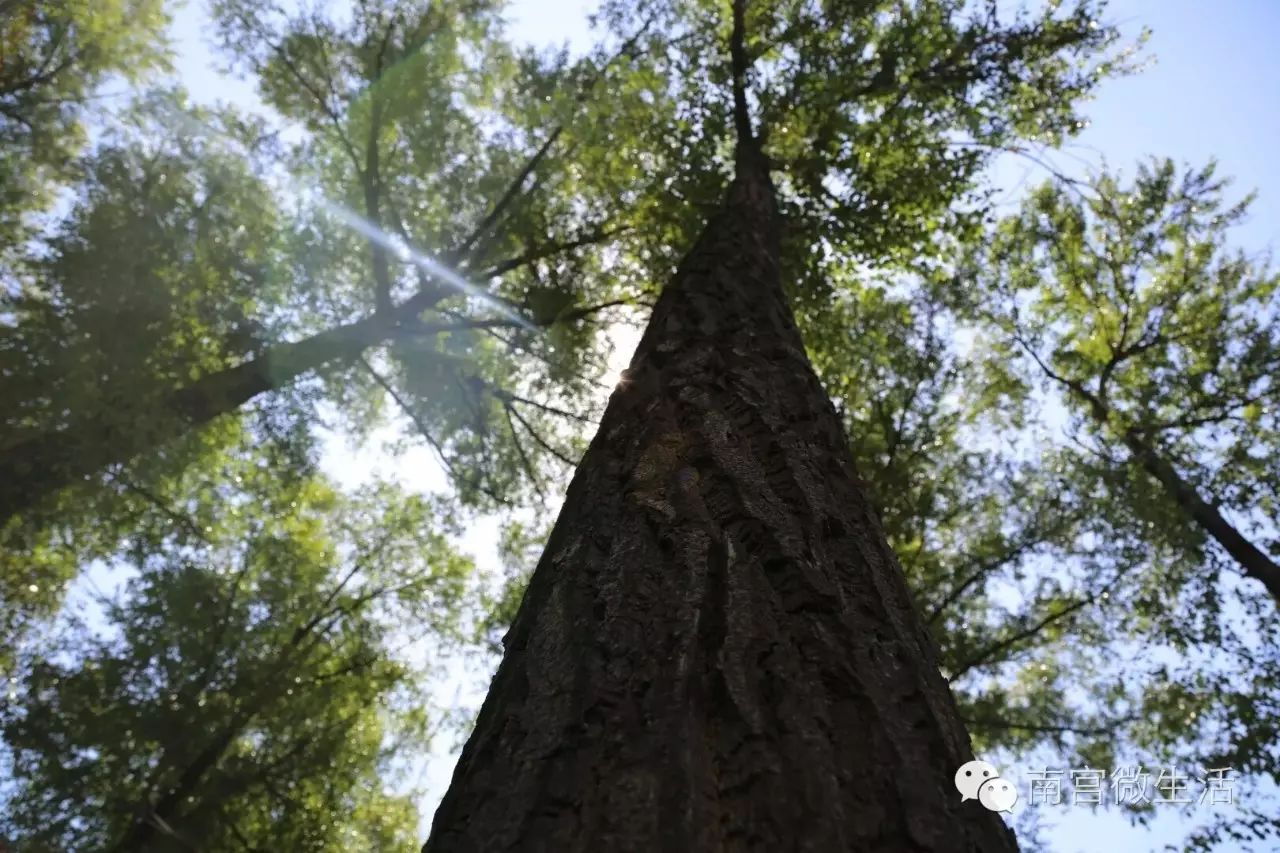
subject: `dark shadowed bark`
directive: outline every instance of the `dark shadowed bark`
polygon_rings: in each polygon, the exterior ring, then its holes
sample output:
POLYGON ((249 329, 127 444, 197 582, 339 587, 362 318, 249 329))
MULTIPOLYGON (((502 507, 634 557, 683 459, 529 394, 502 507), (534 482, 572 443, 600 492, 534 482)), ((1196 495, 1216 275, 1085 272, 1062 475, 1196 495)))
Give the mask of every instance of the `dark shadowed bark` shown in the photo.
POLYGON ((426 853, 521 851, 1013 851, 1017 845, 999 818, 973 801, 962 803, 952 781, 957 767, 971 757, 969 742, 901 573, 860 485, 837 414, 813 371, 781 288, 775 197, 762 156, 747 152, 720 213, 712 220, 663 293, 631 364, 569 488, 566 502, 505 643, 505 656, 437 814, 426 853))

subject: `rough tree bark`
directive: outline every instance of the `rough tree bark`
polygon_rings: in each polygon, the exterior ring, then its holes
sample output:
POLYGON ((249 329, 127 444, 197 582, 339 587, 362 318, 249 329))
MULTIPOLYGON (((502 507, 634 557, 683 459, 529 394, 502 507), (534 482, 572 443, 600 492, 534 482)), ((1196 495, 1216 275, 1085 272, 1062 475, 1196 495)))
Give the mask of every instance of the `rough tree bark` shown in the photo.
POLYGON ((710 850, 1013 851, 1017 845, 999 817, 955 792, 953 774, 972 752, 904 579, 857 478, 842 426, 808 360, 783 291, 778 261, 778 215, 764 157, 747 149, 726 199, 663 293, 631 364, 567 492, 566 502, 505 642, 506 653, 434 822, 425 852, 710 850))

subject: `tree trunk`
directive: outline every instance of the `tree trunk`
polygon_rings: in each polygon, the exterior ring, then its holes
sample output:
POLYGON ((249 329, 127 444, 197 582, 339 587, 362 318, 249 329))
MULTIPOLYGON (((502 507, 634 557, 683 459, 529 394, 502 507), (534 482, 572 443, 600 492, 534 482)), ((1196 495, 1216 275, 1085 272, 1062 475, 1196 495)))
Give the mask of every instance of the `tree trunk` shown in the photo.
POLYGON ((999 817, 974 801, 962 803, 952 778, 972 752, 901 571, 857 480, 841 424, 808 360, 781 287, 775 194, 761 157, 743 158, 726 200, 660 298, 643 339, 568 490, 564 507, 505 642, 506 653, 433 824, 426 852, 707 850, 1014 851, 1016 842, 999 817))
MULTIPOLYGON (((185 768, 173 785, 153 804, 148 803, 140 808, 120 839, 111 849, 111 853, 125 853, 151 849, 158 835, 180 841, 185 840, 179 828, 173 826, 183 802, 210 771, 221 762, 226 752, 243 730, 253 715, 238 714, 233 722, 216 735, 213 741, 203 748, 185 768)), ((190 845, 186 844, 176 845, 166 842, 165 847, 179 849, 190 845)))
POLYGON ((1189 519, 1220 545, 1237 564, 1245 576, 1258 580, 1275 600, 1280 603, 1280 566, 1246 537, 1220 513, 1214 505, 1205 500, 1191 483, 1183 479, 1174 466, 1144 439, 1137 430, 1129 429, 1124 432, 1122 439, 1134 458, 1165 490, 1189 519))
POLYGON ((328 330, 299 342, 272 346, 268 351, 240 365, 210 374, 159 398, 145 417, 125 428, 110 428, 96 419, 81 418, 62 430, 44 433, 5 449, 0 459, 0 524, 70 485, 95 475, 113 464, 124 463, 224 414, 231 413, 259 394, 287 386, 301 374, 330 364, 352 361, 370 346, 391 335, 391 328, 375 316, 328 330))
MULTIPOLYGON (((440 302, 447 293, 441 288, 424 290, 393 309, 390 315, 377 314, 319 332, 297 342, 276 344, 243 363, 201 377, 185 387, 159 394, 140 412, 123 423, 107 425, 92 417, 80 417, 62 430, 40 433, 0 452, 0 526, 15 516, 71 485, 94 476, 113 465, 124 464, 226 414, 231 414, 260 394, 286 388, 301 375, 327 367, 351 364, 370 348, 394 337, 403 325, 440 302)), ((453 323, 421 324, 416 328, 425 334, 438 329, 466 327, 468 320, 453 323)))

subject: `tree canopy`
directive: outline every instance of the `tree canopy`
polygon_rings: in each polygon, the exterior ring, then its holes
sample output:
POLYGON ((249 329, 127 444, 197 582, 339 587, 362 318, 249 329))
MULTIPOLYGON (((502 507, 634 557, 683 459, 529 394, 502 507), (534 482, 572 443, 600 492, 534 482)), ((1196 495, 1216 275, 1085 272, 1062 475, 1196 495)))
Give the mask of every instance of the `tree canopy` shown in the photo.
POLYGON ((166 529, 144 527, 113 570, 131 575, 119 596, 94 600, 95 610, 61 623, 8 687, 26 698, 2 718, 15 781, 3 827, 33 849, 187 849, 195 842, 220 849, 284 846, 298 850, 403 849, 416 837, 416 811, 407 791, 390 791, 395 769, 424 747, 430 732, 421 672, 397 657, 407 643, 402 626, 409 622, 440 635, 453 635, 470 567, 448 544, 438 505, 382 484, 345 497, 311 473, 287 474, 288 456, 250 453, 224 467, 226 484, 205 490, 192 514, 211 521, 180 546, 166 529))
MULTIPOLYGON (((733 164, 735 96, 723 47, 732 21, 725 2, 666 0, 602 4, 599 47, 581 54, 519 46, 491 0, 367 0, 338 4, 209 2, 209 39, 230 70, 255 84, 257 110, 195 102, 166 71, 168 4, 152 0, 49 5, 0 0, 0 668, 6 680, 1 833, 21 849, 187 849, 193 837, 215 849, 412 849, 421 835, 409 765, 423 761, 448 700, 431 692, 438 649, 499 650, 548 520, 615 381, 614 337, 643 318, 719 199, 733 164), (449 493, 429 496, 402 476, 352 485, 330 470, 343 445, 378 444, 393 466, 425 447, 449 493), (469 523, 493 512, 507 522, 497 565, 472 566, 459 541, 469 523)), ((1006 216, 993 204, 992 166, 1027 143, 1058 146, 1083 127, 1094 91, 1138 65, 1101 2, 1011 4, 941 0, 747 4, 745 98, 779 192, 788 294, 815 369, 842 415, 851 448, 979 751, 1074 766, 1142 762, 1235 767, 1253 796, 1251 807, 1208 817, 1185 842, 1190 849, 1280 832, 1264 802, 1280 779, 1276 600, 1280 595, 1279 278, 1231 235, 1247 208, 1215 170, 1158 160, 1081 177, 1052 173, 1006 216)))

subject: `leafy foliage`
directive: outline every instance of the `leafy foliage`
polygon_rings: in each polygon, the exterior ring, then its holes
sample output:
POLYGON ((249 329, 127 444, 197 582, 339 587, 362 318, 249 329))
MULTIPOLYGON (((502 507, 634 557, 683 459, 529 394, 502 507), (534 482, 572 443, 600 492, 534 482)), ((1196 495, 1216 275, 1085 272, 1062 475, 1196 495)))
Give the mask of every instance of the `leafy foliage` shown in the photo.
MULTIPOLYGON (((183 109, 172 94, 157 94, 85 159, 75 204, 65 219, 24 262, 19 287, 0 296, 0 312, 12 321, 0 326, 0 396, 7 401, 0 427, 0 452, 22 454, 23 443, 34 436, 58 432, 71 417, 94 424, 85 447, 64 438, 59 459, 67 460, 119 441, 121 436, 154 436, 156 445, 172 431, 153 407, 157 393, 202 372, 229 366, 258 348, 275 305, 276 207, 265 185, 236 154, 189 131, 201 121, 222 122, 232 132, 251 133, 236 117, 183 109)), ((124 532, 110 523, 130 513, 129 505, 113 505, 109 497, 157 487, 157 480, 196 465, 237 432, 234 423, 172 443, 163 441, 163 451, 115 468, 66 492, 52 505, 0 525, 0 611, 7 625, 53 607, 79 561, 103 555, 124 532)), ((47 467, 24 472, 32 480, 56 474, 47 467)), ((23 489, 23 481, 6 483, 7 488, 23 489)))
POLYGON ((137 81, 164 61, 164 45, 160 38, 168 19, 161 0, 72 0, 51 4, 25 0, 6 0, 0 7, 0 260, 8 264, 15 249, 32 235, 30 214, 44 212, 58 186, 74 176, 73 162, 85 140, 84 114, 98 84, 113 75, 137 81))
MULTIPOLYGON (((1186 555, 1201 574, 1194 585, 1212 582, 1223 554, 1210 548, 1209 559, 1202 559, 1210 533, 1141 462, 1144 447, 1173 464, 1188 485, 1275 547, 1277 474, 1267 462, 1279 434, 1274 410, 1280 353, 1276 275, 1225 244, 1226 230, 1245 213, 1247 201, 1227 206, 1212 167, 1179 175, 1171 162, 1159 161, 1141 168, 1131 188, 1121 188, 1114 177, 1103 176, 1085 199, 1068 187, 1047 185, 1029 198, 1021 214, 1002 222, 994 240, 969 261, 980 293, 994 296, 979 313, 999 333, 988 368, 996 385, 1047 383, 1062 391, 1076 430, 1083 432, 1080 464, 1123 501, 1124 517, 1134 530, 1186 555)), ((1193 583, 1192 578, 1164 578, 1178 591, 1193 583)))
MULTIPOLYGON (((0 227, 7 285, 0 309, 0 454, 15 455, 34 437, 59 439, 65 453, 109 460, 49 500, 34 501, 0 531, 0 662, 20 678, 3 721, 17 781, 3 830, 53 849, 108 846, 145 830, 156 845, 273 849, 395 849, 412 844, 416 817, 393 771, 426 743, 422 673, 395 647, 403 632, 497 648, 541 539, 531 526, 509 526, 499 547, 510 582, 474 601, 466 563, 449 548, 446 508, 383 485, 345 495, 316 475, 314 437, 323 428, 360 442, 394 419, 400 444, 421 438, 438 455, 461 505, 491 508, 557 494, 600 405, 609 323, 638 320, 717 202, 733 159, 724 2, 606 3, 600 16, 611 44, 582 57, 517 49, 503 41, 500 2, 361 0, 347 9, 216 0, 214 35, 228 64, 251 76, 272 114, 266 121, 187 106, 175 92, 147 93, 81 157, 87 98, 109 74, 159 63, 160 3, 124 1, 13 13, 0 24, 0 227), (77 574, 100 572, 104 560, 133 578, 97 619, 46 621, 77 574), (217 417, 188 424, 166 405, 173 394, 257 365, 266 381, 251 404, 202 397, 217 417), (72 186, 67 214, 34 240, 27 225, 60 185, 72 186), (346 330, 350 338, 293 369, 286 347, 346 330)), ((786 215, 785 277, 813 362, 844 415, 852 446, 979 748, 1114 766, 1123 758, 1215 763, 1276 780, 1277 671, 1269 603, 1231 579, 1222 553, 1135 461, 1135 435, 1259 543, 1276 554, 1276 277, 1225 247, 1227 228, 1242 215, 1209 169, 1181 175, 1166 162, 1145 168, 1130 188, 1107 176, 1090 189, 1051 184, 992 230, 983 170, 1018 139, 1061 143, 1085 122, 1082 107, 1102 80, 1135 67, 1093 0, 1014 13, 995 1, 750 3, 750 100, 786 215), (1072 442, 1050 440, 1065 420, 1072 442)), ((1191 845, 1271 830, 1267 817, 1207 825, 1191 845)))
MULTIPOLYGON (((1280 350, 1275 273, 1228 244, 1228 229, 1246 213, 1247 201, 1230 204, 1212 166, 1180 173, 1171 161, 1144 164, 1129 185, 1106 173, 1086 187, 1059 180, 1030 194, 1020 212, 998 223, 989 239, 972 245, 957 276, 965 285, 950 292, 979 329, 983 379, 978 404, 1021 408, 1063 421, 1070 441, 1052 452, 1066 491, 1088 496, 1094 543, 1117 567, 1099 614, 1108 628, 1098 638, 1125 650, 1123 666, 1099 668, 1093 700, 1123 711, 1123 728, 1108 729, 1091 749, 1117 755, 1128 749, 1206 766, 1230 766, 1274 783, 1280 776, 1270 719, 1280 695, 1280 660, 1275 655, 1275 600, 1256 584, 1240 581, 1240 567, 1210 515, 1276 553, 1277 526, 1273 456, 1278 434, 1274 410, 1280 350)), ((1207 827, 1199 837, 1269 837, 1280 827, 1255 815, 1207 827)))
POLYGON ((448 520, 432 502, 377 485, 346 499, 312 475, 289 480, 246 460, 226 469, 227 485, 209 493, 191 510, 196 519, 216 513, 221 521, 184 546, 159 531, 143 531, 115 570, 133 573, 123 597, 98 602, 105 609, 100 623, 66 624, 52 645, 29 661, 9 698, 22 691, 26 700, 3 717, 17 783, 0 827, 33 849, 187 849, 193 840, 214 848, 325 850, 413 848, 418 819, 407 790, 392 791, 393 767, 422 752, 429 733, 422 675, 405 657, 401 625, 410 621, 446 642, 454 631, 470 565, 447 545, 448 520))
POLYGON ((357 4, 349 21, 315 12, 263 15, 257 5, 223 1, 215 9, 228 53, 254 72, 267 103, 311 132, 286 159, 293 180, 306 184, 314 202, 297 210, 301 226, 295 245, 297 295, 309 309, 294 328, 303 333, 364 315, 395 315, 395 326, 376 349, 326 376, 351 432, 364 431, 387 402, 395 406, 436 451, 465 500, 490 505, 507 502, 531 482, 538 488, 547 462, 561 470, 576 457, 578 446, 559 411, 582 409, 593 386, 584 374, 600 370, 592 352, 594 316, 616 303, 604 281, 581 282, 590 269, 579 249, 604 237, 567 195, 544 188, 554 164, 538 153, 557 115, 534 89, 546 89, 546 73, 533 57, 520 58, 495 37, 497 4, 390 2, 357 4), (454 275, 438 272, 441 260, 472 282, 464 291, 448 286, 454 275))

